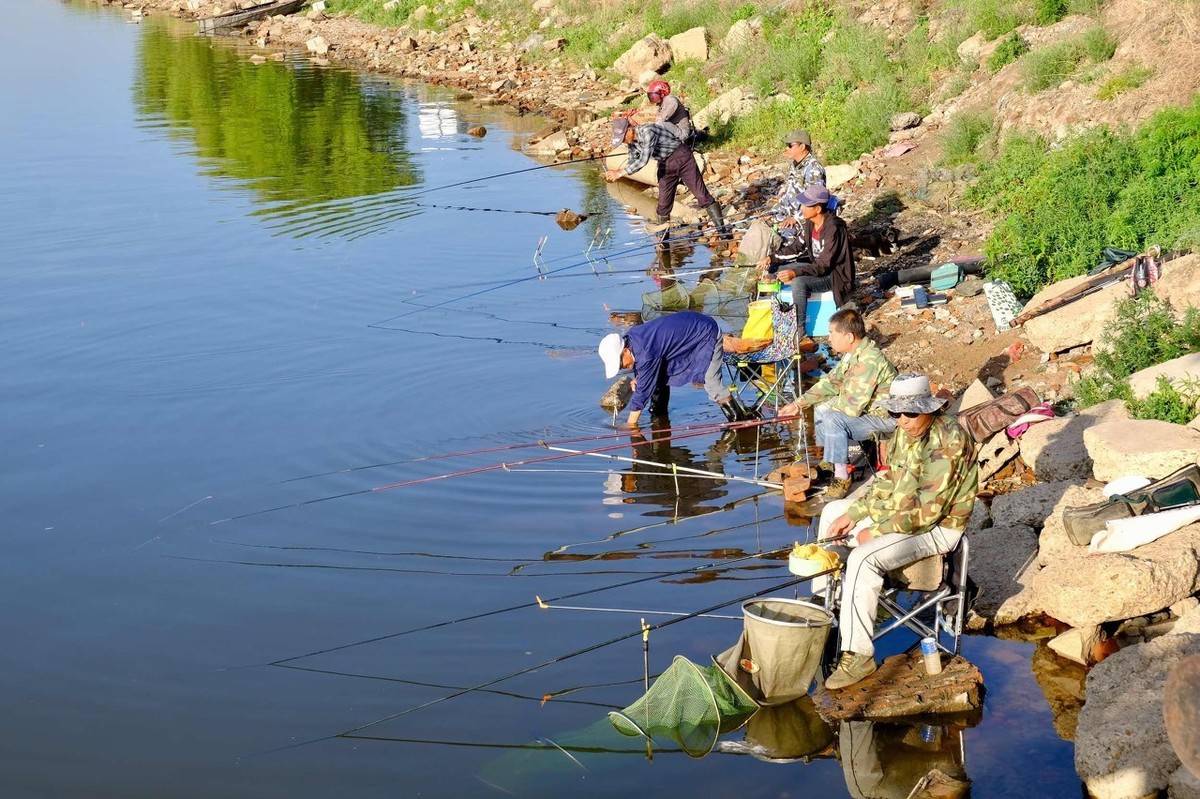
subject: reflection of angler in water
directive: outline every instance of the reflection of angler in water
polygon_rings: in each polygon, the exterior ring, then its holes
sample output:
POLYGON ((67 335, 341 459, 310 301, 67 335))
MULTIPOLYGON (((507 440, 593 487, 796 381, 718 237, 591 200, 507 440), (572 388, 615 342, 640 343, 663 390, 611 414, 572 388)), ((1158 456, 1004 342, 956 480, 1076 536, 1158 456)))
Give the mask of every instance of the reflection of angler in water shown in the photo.
MULTIPOLYGON (((668 468, 636 464, 625 472, 610 474, 610 490, 619 487, 626 503, 659 505, 668 512, 657 511, 646 514, 652 516, 661 515, 691 516, 712 511, 717 507, 714 503, 729 494, 724 480, 690 477, 685 474, 677 474, 668 468)), ((673 446, 669 439, 647 440, 639 429, 631 433, 632 457, 660 463, 720 472, 724 470, 720 459, 701 459, 685 447, 673 446)))
POLYGON ((945 777, 937 777, 938 794, 915 792, 920 796, 937 795, 952 799, 967 796, 969 789, 966 774, 962 724, 889 724, 867 721, 845 721, 840 724, 838 735, 838 749, 849 794, 856 799, 909 799, 918 784, 937 768, 945 777))

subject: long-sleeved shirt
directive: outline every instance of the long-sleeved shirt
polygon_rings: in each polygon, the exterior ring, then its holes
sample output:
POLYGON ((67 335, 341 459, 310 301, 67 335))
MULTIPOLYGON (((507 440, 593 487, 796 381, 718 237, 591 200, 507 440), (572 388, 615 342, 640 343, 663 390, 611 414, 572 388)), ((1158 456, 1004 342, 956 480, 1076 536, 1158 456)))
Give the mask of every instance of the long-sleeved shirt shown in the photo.
POLYGON ((815 185, 826 185, 826 176, 824 168, 811 152, 798 162, 792 162, 775 210, 775 219, 782 221, 790 218, 801 219, 799 197, 804 190, 815 185))
POLYGON ((638 124, 635 129, 635 141, 628 146, 629 152, 624 170, 625 174, 632 175, 644 167, 651 157, 661 161, 669 157, 682 143, 681 139, 667 127, 658 123, 638 124))
POLYGON ((880 416, 886 414, 885 410, 872 406, 880 391, 885 391, 897 374, 897 370, 875 343, 869 339, 862 339, 854 349, 844 355, 836 367, 801 396, 800 401, 805 404, 814 405, 828 400, 828 407, 852 417, 859 417, 865 414, 880 416))
POLYGON ((951 414, 939 413, 924 437, 912 439, 900 427, 896 430, 888 450, 888 470, 877 476, 866 496, 851 505, 846 513, 856 522, 869 517, 873 523, 870 529, 875 536, 891 533, 920 534, 938 525, 957 530, 965 530, 974 505, 978 484, 978 472, 972 440, 951 414))
POLYGON ((836 304, 840 307, 845 305, 852 297, 855 280, 855 262, 845 221, 829 212, 823 214, 824 219, 821 231, 815 231, 813 223, 806 219, 800 228, 805 247, 812 256, 812 262, 800 262, 788 267, 794 270, 797 276, 831 277, 832 289, 836 304))
POLYGON ((682 142, 688 142, 692 134, 692 124, 689 110, 674 95, 666 95, 659 106, 655 122, 669 128, 682 142))
POLYGON ((682 386, 690 383, 703 382, 719 339, 719 329, 715 320, 703 314, 689 311, 681 311, 632 327, 626 335, 626 344, 634 355, 634 375, 638 385, 628 406, 631 411, 641 411, 649 402, 656 387, 662 383, 672 386, 682 386))

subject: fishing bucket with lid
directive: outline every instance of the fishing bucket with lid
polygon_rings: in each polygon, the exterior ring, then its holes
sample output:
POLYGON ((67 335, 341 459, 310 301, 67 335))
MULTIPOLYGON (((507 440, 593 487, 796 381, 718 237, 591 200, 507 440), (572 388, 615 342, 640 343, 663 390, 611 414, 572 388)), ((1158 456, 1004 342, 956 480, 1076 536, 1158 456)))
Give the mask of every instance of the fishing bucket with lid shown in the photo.
POLYGON ((716 662, 760 705, 777 705, 793 701, 806 695, 820 667, 825 647, 833 622, 832 614, 823 607, 799 600, 782 598, 763 598, 749 601, 743 604, 743 632, 735 645, 716 657, 716 662))

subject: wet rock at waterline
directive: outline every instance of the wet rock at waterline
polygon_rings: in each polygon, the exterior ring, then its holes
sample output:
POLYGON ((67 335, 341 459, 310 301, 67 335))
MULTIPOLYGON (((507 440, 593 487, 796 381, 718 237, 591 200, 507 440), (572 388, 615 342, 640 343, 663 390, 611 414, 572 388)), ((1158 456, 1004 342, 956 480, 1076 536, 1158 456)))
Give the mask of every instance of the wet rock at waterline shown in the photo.
POLYGON ((564 208, 557 213, 555 217, 556 224, 562 229, 568 231, 575 229, 580 224, 587 219, 587 215, 577 213, 569 209, 564 208))
POLYGON ((627 406, 632 396, 632 377, 628 375, 619 376, 601 398, 600 405, 606 410, 614 413, 619 412, 627 406))
POLYGON ((821 716, 828 721, 863 719, 873 720, 934 714, 958 713, 976 710, 981 706, 983 676, 977 667, 959 656, 947 659, 943 654, 943 672, 934 676, 926 674, 923 659, 919 652, 891 656, 884 660, 876 672, 856 684, 835 692, 818 687, 813 699, 821 716))
POLYGON ((488 131, 485 126, 480 125, 468 128, 467 133, 469 135, 478 138, 482 138, 486 136, 488 131))

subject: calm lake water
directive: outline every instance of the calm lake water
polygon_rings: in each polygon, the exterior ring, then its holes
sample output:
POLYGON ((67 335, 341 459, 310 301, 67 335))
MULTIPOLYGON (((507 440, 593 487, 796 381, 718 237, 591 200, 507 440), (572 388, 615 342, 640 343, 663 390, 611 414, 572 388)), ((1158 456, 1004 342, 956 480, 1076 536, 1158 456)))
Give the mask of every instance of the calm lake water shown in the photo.
MULTIPOLYGON (((5 454, 0 681, 5 687, 0 779, 6 797, 604 796, 904 796, 928 767, 962 756, 978 797, 1079 796, 1070 756, 1030 670, 1031 644, 969 638, 965 653, 985 670, 989 697, 980 723, 964 732, 878 725, 819 738, 823 758, 784 765, 724 752, 697 760, 615 735, 603 714, 641 695, 642 649, 636 639, 366 729, 355 740, 329 736, 638 627, 637 616, 529 609, 266 665, 435 622, 784 546, 808 531, 785 523, 781 501, 730 481, 680 480, 595 459, 574 459, 367 494, 364 489, 545 452, 535 450, 403 463, 419 456, 554 437, 602 435, 612 423, 595 402, 606 386, 593 348, 613 308, 640 309, 654 255, 592 165, 563 166, 431 193, 432 187, 535 165, 519 149, 538 122, 455 100, 452 93, 289 60, 255 65, 234 41, 197 39, 188 25, 155 19, 133 26, 123 12, 49 0, 7 3, 0 73, 2 172, 0 179, 0 323, 5 349, 0 435, 5 454), (466 211, 459 207, 548 212, 567 206, 594 216, 568 233, 544 215, 466 211), (581 264, 581 253, 612 231, 605 264, 581 264), (216 524, 227 518, 340 494, 353 495, 216 524), (569 267, 539 282, 532 255, 544 235, 544 270, 569 267), (483 140, 464 134, 475 123, 491 130, 483 140)), ((782 562, 741 562, 732 567, 654 579, 577 600, 576 604, 689 611, 787 580, 782 562)), ((703 435, 637 450, 653 459, 753 475, 756 441, 703 435)), ((737 623, 700 618, 653 634, 650 667, 662 671, 676 652, 702 662, 737 639, 737 623)), ((679 390, 673 402, 676 425, 716 420, 701 391, 679 390)), ((706 269, 710 256, 702 247, 680 259, 681 269, 706 269)), ((763 435, 763 457, 789 441, 763 435)))

